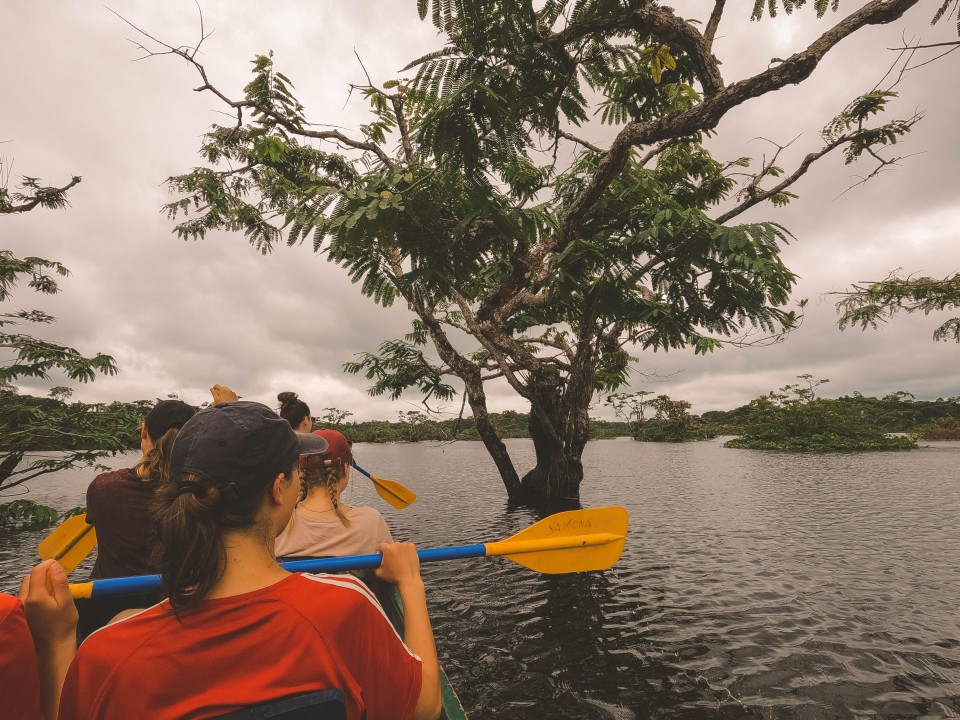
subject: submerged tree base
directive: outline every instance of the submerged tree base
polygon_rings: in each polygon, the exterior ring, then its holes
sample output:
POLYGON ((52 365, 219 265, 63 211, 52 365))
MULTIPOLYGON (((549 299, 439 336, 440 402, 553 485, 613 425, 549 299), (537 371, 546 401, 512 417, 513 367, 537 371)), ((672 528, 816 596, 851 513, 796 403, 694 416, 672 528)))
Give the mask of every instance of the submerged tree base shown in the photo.
POLYGON ((833 433, 825 433, 806 436, 778 437, 738 437, 724 443, 724 447, 742 449, 775 450, 793 452, 835 452, 858 451, 894 451, 915 449, 919 447, 917 441, 912 437, 877 435, 840 435, 833 433))

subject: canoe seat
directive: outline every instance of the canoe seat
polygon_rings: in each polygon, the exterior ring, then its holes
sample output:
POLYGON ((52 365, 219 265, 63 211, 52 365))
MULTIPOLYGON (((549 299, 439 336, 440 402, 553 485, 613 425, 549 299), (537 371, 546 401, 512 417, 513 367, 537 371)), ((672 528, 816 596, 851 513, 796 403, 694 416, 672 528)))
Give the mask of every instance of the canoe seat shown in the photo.
POLYGON ((335 689, 302 694, 247 707, 218 717, 223 720, 346 720, 345 698, 341 689, 335 689))

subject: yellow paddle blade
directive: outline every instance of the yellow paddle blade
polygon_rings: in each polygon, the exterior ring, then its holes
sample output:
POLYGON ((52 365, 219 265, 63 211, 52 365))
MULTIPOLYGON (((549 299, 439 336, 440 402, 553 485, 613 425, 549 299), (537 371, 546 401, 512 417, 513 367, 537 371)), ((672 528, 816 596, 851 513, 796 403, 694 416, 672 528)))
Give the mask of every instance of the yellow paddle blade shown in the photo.
POLYGON ((38 553, 43 560, 56 559, 63 567, 66 573, 71 573, 92 551, 97 543, 96 533, 93 525, 87 524, 85 513, 67 519, 39 544, 38 553))
POLYGON ((378 495, 394 507, 399 509, 403 509, 415 501, 418 496, 414 492, 397 482, 369 475, 376 487, 378 495))
POLYGON ((555 574, 607 569, 617 562, 625 544, 628 526, 628 514, 625 508, 614 506, 557 513, 548 517, 505 540, 485 544, 487 555, 501 555, 540 573, 555 574))

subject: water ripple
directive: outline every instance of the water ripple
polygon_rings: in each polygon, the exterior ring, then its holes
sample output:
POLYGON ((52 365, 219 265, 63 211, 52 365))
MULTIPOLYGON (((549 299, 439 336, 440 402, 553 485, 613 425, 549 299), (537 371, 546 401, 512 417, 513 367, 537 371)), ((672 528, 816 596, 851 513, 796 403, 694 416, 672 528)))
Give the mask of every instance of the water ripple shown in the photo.
MULTIPOLYGON (((582 718, 610 720, 657 719, 871 720, 960 718, 960 483, 956 482, 960 443, 941 443, 915 452, 806 456, 721 449, 721 440, 676 447, 620 440, 589 443, 585 457, 584 507, 624 504, 632 515, 628 542, 620 562, 608 572, 558 576, 539 575, 501 558, 432 564, 423 568, 441 660, 472 717, 502 719, 582 718)), ((346 501, 380 508, 397 537, 428 547, 475 543, 506 538, 539 519, 531 509, 510 509, 501 483, 479 443, 356 446, 362 465, 415 489, 419 500, 402 513, 381 503, 368 483, 355 482, 346 501)), ((0 587, 11 589, 31 562, 42 533, 19 533, 0 542, 0 587)), ((60 505, 80 504, 88 477, 78 474, 35 493, 60 505)), ((527 441, 507 441, 513 455, 532 460, 532 448, 527 441)))

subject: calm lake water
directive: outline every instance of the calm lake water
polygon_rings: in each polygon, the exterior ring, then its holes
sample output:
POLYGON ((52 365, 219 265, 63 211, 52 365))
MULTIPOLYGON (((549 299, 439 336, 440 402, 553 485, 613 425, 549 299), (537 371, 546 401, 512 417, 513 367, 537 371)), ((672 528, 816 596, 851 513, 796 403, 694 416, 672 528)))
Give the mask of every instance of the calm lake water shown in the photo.
MULTIPOLYGON (((424 565, 429 601, 443 664, 472 719, 610 718, 783 718, 960 718, 960 442, 940 442, 913 452, 806 456, 723 449, 721 440, 682 445, 643 443, 622 439, 588 444, 582 506, 625 505, 631 516, 629 539, 620 562, 607 572, 543 576, 499 557, 424 565)), ((374 505, 384 514, 396 537, 430 547, 504 539, 539 519, 530 509, 509 509, 501 482, 480 443, 356 445, 357 462, 373 473, 402 482, 420 495, 416 503, 401 512, 380 501, 369 482, 356 475, 346 501, 374 505)), ((41 533, 17 533, 0 539, 0 588, 10 591, 33 561, 41 533)), ((37 481, 28 497, 64 508, 81 504, 90 472, 37 481)), ((527 467, 533 455, 529 441, 506 441, 519 467, 527 467)))

